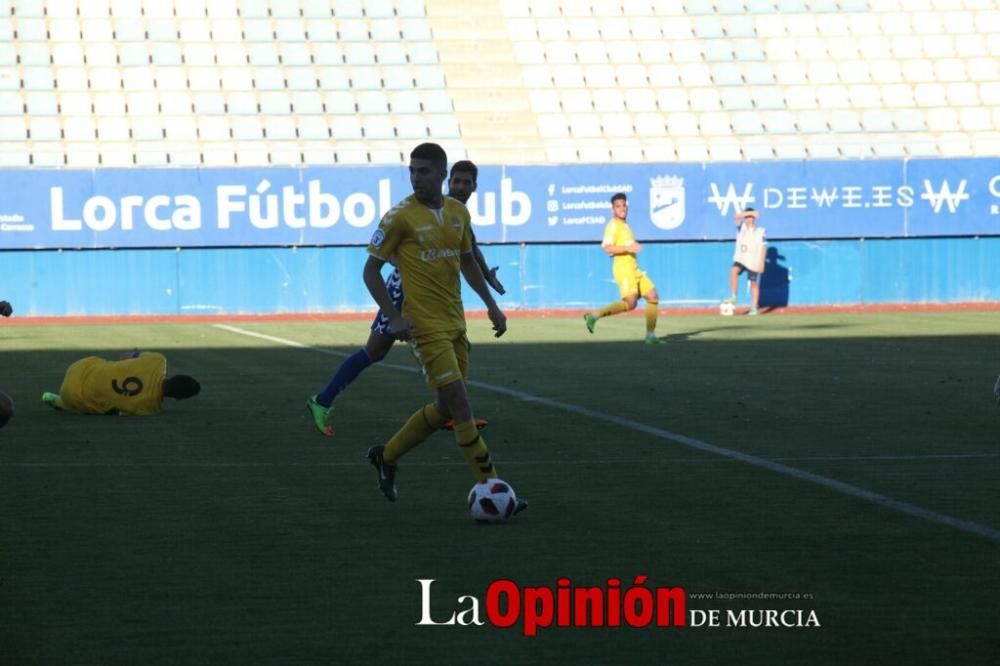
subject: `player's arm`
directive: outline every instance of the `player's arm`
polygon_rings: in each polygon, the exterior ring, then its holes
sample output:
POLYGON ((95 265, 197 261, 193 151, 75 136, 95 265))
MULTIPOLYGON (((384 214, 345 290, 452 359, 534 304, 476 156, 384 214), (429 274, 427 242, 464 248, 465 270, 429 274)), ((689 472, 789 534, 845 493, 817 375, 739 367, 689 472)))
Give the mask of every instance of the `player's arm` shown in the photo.
POLYGON ((499 267, 490 267, 479 247, 470 225, 470 234, 472 242, 472 248, 473 256, 484 278, 490 287, 492 287, 499 295, 505 295, 505 289, 496 276, 499 267))
POLYGON ((506 330, 506 317, 499 308, 492 296, 483 273, 472 252, 466 252, 461 255, 461 268, 463 275, 470 286, 482 300, 487 307, 488 316, 493 325, 496 337, 502 336, 506 330))
POLYGON ((761 275, 764 271, 766 266, 767 244, 766 241, 762 241, 759 253, 760 258, 758 263, 759 267, 756 272, 761 275))
POLYGON ((624 246, 616 244, 615 231, 610 222, 606 227, 602 242, 602 248, 609 256, 613 256, 638 253, 642 249, 640 244, 634 241, 628 245, 624 246))
POLYGON ((609 245, 602 245, 602 247, 606 253, 612 256, 631 254, 636 254, 642 250, 642 246, 638 242, 634 242, 627 246, 609 245))
POLYGON ((407 339, 409 334, 409 323, 396 308, 381 274, 381 270, 386 261, 376 256, 370 254, 363 269, 363 280, 369 292, 381 310, 388 316, 390 324, 390 331, 396 334, 402 339, 407 339))

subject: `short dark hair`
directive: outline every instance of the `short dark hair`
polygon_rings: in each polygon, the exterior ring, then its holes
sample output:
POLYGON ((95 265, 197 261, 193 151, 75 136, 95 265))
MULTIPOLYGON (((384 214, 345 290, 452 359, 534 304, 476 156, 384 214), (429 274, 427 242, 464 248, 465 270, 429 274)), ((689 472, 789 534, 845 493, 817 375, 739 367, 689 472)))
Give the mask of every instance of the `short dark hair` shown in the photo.
POLYGON ((164 379, 163 386, 163 396, 170 397, 180 400, 186 399, 194 396, 200 393, 200 383, 193 377, 186 375, 175 375, 164 379))
POLYGON ((610 200, 612 204, 618 200, 623 200, 627 202, 627 195, 621 192, 618 192, 613 195, 610 200))
POLYGON ((445 170, 447 167, 447 155, 443 148, 437 144, 428 142, 420 144, 413 149, 410 154, 410 159, 422 159, 430 161, 437 166, 442 166, 445 170))
POLYGON ((456 172, 471 173, 473 181, 476 181, 478 177, 478 168, 471 160, 461 160, 454 163, 451 169, 449 178, 453 178, 456 172))

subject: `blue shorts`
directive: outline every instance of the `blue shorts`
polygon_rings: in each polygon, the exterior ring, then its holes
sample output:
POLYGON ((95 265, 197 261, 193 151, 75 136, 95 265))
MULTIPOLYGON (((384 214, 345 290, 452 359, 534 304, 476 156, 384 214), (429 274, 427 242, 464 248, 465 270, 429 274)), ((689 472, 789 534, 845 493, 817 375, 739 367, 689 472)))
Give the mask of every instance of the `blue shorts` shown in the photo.
MULTIPOLYGON (((402 311, 403 303, 403 294, 401 278, 398 268, 390 274, 385 283, 390 297, 398 311, 402 311)), ((371 326, 371 331, 384 336, 396 338, 390 331, 390 325, 389 318, 385 313, 380 310, 375 317, 371 326)))

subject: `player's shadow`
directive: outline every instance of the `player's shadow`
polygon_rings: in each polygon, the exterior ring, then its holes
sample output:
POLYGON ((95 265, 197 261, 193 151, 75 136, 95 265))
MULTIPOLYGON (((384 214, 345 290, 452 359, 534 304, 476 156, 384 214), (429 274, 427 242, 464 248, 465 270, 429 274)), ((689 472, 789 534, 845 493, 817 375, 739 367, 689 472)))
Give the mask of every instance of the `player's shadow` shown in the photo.
POLYGON ((791 276, 791 269, 778 263, 786 258, 773 246, 769 246, 766 255, 766 264, 764 272, 761 276, 759 307, 773 309, 787 307, 789 300, 789 295, 791 276))

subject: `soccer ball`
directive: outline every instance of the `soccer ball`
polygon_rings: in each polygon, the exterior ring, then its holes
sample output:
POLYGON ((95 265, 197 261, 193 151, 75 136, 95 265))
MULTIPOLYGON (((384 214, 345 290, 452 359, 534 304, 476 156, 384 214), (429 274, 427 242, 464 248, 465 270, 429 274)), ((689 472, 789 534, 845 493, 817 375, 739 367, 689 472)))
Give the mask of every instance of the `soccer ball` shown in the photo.
POLYGON ((517 504, 517 498, 514 490, 509 483, 497 478, 492 478, 482 482, 477 482, 470 491, 468 497, 468 506, 471 518, 479 522, 498 523, 506 520, 512 516, 517 504))
POLYGON ((733 303, 724 301, 720 305, 720 315, 725 316, 733 316, 735 311, 733 303))

